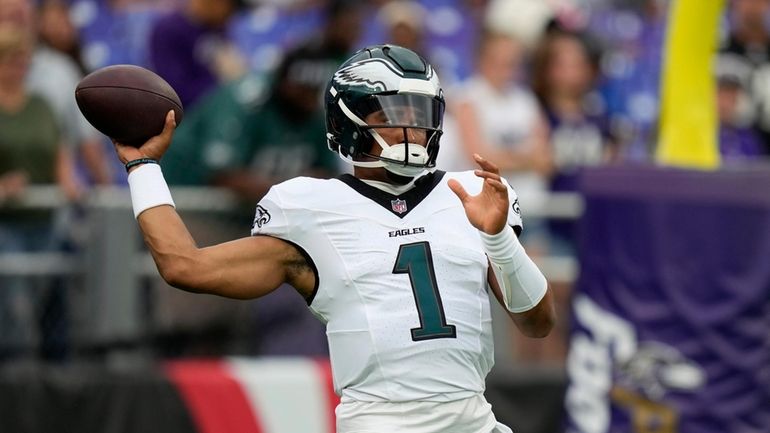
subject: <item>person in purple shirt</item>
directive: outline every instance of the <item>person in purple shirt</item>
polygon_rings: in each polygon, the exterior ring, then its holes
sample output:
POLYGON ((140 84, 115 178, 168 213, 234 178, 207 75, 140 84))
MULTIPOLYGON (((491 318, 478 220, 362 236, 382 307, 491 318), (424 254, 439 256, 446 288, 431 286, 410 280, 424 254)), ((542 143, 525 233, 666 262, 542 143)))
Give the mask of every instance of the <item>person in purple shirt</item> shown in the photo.
MULTIPOLYGON (((733 0, 729 5, 729 32, 720 49, 717 63, 718 73, 732 75, 738 78, 742 88, 740 92, 748 112, 751 116, 752 128, 749 135, 759 134, 763 147, 762 152, 770 153, 770 90, 766 84, 770 78, 770 30, 767 25, 767 17, 770 12, 770 0, 733 0)), ((732 148, 734 143, 734 132, 729 127, 719 133, 727 139, 719 142, 727 143, 727 148, 732 148)), ((738 90, 724 87, 721 97, 726 100, 730 99, 729 91, 738 90)))
POLYGON ((149 49, 151 68, 168 82, 176 91, 186 109, 191 107, 207 91, 214 88, 218 82, 237 77, 244 70, 242 61, 227 36, 226 29, 230 18, 245 5, 244 0, 189 0, 183 9, 171 13, 158 19, 154 26, 150 36, 149 49))
POLYGON ((760 132, 752 125, 753 115, 751 108, 750 97, 747 93, 744 81, 738 75, 722 72, 717 75, 717 108, 719 119, 719 129, 718 136, 720 153, 725 163, 759 158, 764 155, 764 146, 760 132))
MULTIPOLYGON (((581 171, 585 168, 609 162, 617 157, 617 145, 610 133, 609 122, 603 109, 604 105, 596 89, 599 72, 600 52, 589 35, 553 27, 540 42, 535 52, 533 62, 533 88, 548 122, 551 161, 549 185, 552 192, 577 192, 581 171)), ((549 244, 550 254, 574 256, 577 225, 574 221, 552 220, 548 223, 550 235, 549 244)))

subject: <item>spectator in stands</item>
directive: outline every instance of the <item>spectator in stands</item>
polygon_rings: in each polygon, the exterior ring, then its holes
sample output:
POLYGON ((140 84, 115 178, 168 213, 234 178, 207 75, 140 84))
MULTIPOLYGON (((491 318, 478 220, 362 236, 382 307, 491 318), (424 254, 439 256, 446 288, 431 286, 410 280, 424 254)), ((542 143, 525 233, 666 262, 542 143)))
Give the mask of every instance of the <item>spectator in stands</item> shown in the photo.
MULTIPOLYGON (((550 131, 549 141, 551 151, 550 190, 554 192, 577 192, 579 172, 584 168, 597 165, 615 158, 617 150, 610 135, 608 120, 603 110, 604 106, 595 88, 599 72, 599 54, 586 35, 554 29, 543 38, 535 53, 533 68, 533 89, 543 109, 550 131)), ((549 221, 549 253, 554 254, 574 256, 575 226, 574 221, 549 221)))
MULTIPOLYGON (((104 148, 105 138, 93 128, 85 119, 76 104, 73 95, 78 82, 82 79, 85 69, 81 60, 78 38, 74 27, 70 21, 68 6, 61 0, 43 0, 38 7, 38 43, 34 53, 30 71, 27 78, 27 84, 30 90, 44 97, 56 113, 65 144, 73 149, 73 154, 80 155, 90 182, 98 184, 108 184, 112 182, 112 174, 104 148)), ((28 5, 31 0, 24 0, 28 5)))
POLYGON ((0 23, 9 23, 20 26, 24 26, 33 21, 33 12, 28 0, 0 0, 0 23))
MULTIPOLYGON (((300 59, 304 62, 311 62, 315 65, 311 68, 306 68, 307 72, 311 71, 317 74, 312 80, 318 83, 327 83, 338 66, 344 62, 353 51, 360 37, 363 23, 363 2, 356 0, 330 0, 325 8, 325 21, 320 32, 295 48, 287 52, 286 57, 300 59)), ((319 85, 318 104, 321 105, 323 85, 319 85)))
POLYGON ((426 12, 423 6, 416 2, 409 0, 393 0, 383 5, 379 10, 376 17, 387 31, 387 42, 410 49, 424 56, 428 54, 424 45, 424 40, 425 18, 426 12))
POLYGON ((246 166, 229 171, 223 171, 215 180, 216 184, 230 188, 238 192, 250 202, 257 200, 274 184, 300 175, 327 177, 335 173, 336 161, 326 150, 324 117, 317 97, 321 92, 326 81, 324 75, 326 64, 315 59, 301 57, 300 51, 288 55, 277 70, 269 99, 245 123, 245 134, 249 142, 245 157, 238 160, 247 162, 246 166))
POLYGON ((729 74, 720 74, 717 78, 717 105, 719 121, 719 147, 721 156, 726 163, 758 158, 764 155, 765 150, 760 133, 754 128, 751 122, 753 116, 748 112, 751 110, 750 99, 746 90, 746 81, 735 75, 729 74))
MULTIPOLYGON (((101 136, 88 123, 77 108, 73 95, 75 87, 82 77, 80 67, 67 56, 50 47, 43 38, 36 43, 26 83, 29 90, 43 97, 56 114, 63 141, 72 151, 73 155, 80 153, 91 180, 97 183, 108 183, 111 179, 101 136)), ((32 0, 0 0, 0 22, 22 28, 31 32, 44 27, 53 34, 61 33, 53 29, 61 19, 50 20, 46 19, 46 25, 40 21, 36 22, 32 0)), ((47 0, 40 4, 42 17, 43 9, 58 10, 60 0, 47 0)), ((67 33, 65 29, 61 34, 67 33)))
POLYGON ((657 143, 659 108, 660 73, 667 26, 667 4, 658 0, 641 0, 637 1, 609 2, 597 6, 592 12, 589 27, 593 35, 599 39, 605 51, 601 64, 602 81, 601 90, 607 103, 607 111, 610 119, 613 136, 617 139, 619 152, 623 159, 637 161, 650 161, 657 143))
MULTIPOLYGON (((498 33, 486 32, 481 38, 478 53, 476 73, 455 91, 455 116, 467 166, 471 168, 471 154, 481 154, 496 162, 503 176, 516 190, 521 201, 530 208, 542 206, 546 187, 545 175, 550 168, 547 138, 548 129, 536 99, 529 89, 519 83, 521 63, 524 55, 522 47, 512 37, 498 33)), ((531 233, 526 241, 533 246, 537 243, 544 248, 544 234, 542 229, 531 223, 528 228, 531 233)))
POLYGON ((37 3, 38 36, 39 41, 46 46, 63 54, 70 58, 77 67, 82 75, 88 72, 84 64, 81 53, 80 40, 76 29, 70 18, 70 9, 65 0, 42 0, 37 3))
POLYGON ((274 75, 273 84, 268 87, 266 78, 250 75, 224 86, 205 98, 180 126, 173 149, 163 163, 170 177, 179 183, 206 184, 230 188, 249 202, 260 199, 273 184, 301 175, 327 177, 335 174, 337 165, 333 155, 326 151, 324 118, 318 98, 325 82, 326 62, 300 57, 295 53, 284 59, 274 75), (192 179, 188 173, 193 165, 204 174, 192 179))
POLYGON ((214 179, 221 170, 234 166, 237 162, 236 149, 248 149, 250 139, 245 132, 247 120, 264 104, 269 94, 269 78, 255 73, 248 73, 242 77, 227 83, 223 83, 203 97, 195 107, 186 111, 184 120, 179 126, 173 145, 162 162, 169 184, 176 185, 204 186, 216 184, 214 179), (193 166, 199 169, 192 170, 193 166))
MULTIPOLYGON (((80 193, 67 149, 61 145, 59 130, 55 115, 43 98, 27 92, 24 84, 32 54, 33 42, 28 29, 3 22, 0 26, 0 199, 4 203, 20 195, 28 184, 58 184, 68 199, 76 199, 80 193)), ((0 277, 0 358, 32 356, 39 341, 37 310, 44 294, 22 277, 0 277)), ((0 204, 0 252, 29 252, 46 250, 52 248, 51 214, 40 211, 14 211, 0 204)))
POLYGON ((189 184, 210 184, 231 187, 248 199, 259 198, 274 183, 302 174, 330 175, 337 164, 329 161, 323 137, 324 127, 320 112, 323 88, 339 65, 347 58, 358 38, 361 23, 360 2, 352 0, 333 0, 326 9, 327 21, 318 37, 314 37, 286 54, 274 77, 272 89, 267 91, 264 77, 249 75, 235 82, 225 85, 205 99, 199 110, 190 110, 189 115, 180 126, 175 145, 164 162, 170 182, 189 184), (276 118, 279 126, 266 128, 257 125, 270 124, 272 118, 276 118), (197 166, 196 170, 187 169, 193 164, 197 166), (312 132, 321 131, 320 138, 312 132))
POLYGON ((729 37, 724 48, 724 52, 737 54, 755 66, 760 66, 770 61, 770 35, 768 31, 766 21, 770 12, 770 0, 731 0, 731 25, 729 37))
POLYGON ((26 90, 25 81, 29 69, 34 41, 26 30, 10 24, 0 23, 2 31, 3 53, 1 66, 2 78, 0 82, 0 112, 2 121, 0 129, 0 144, 5 154, 0 162, 0 169, 3 173, 24 172, 29 183, 58 183, 67 197, 73 199, 79 196, 80 188, 74 176, 71 156, 67 150, 60 146, 61 140, 57 121, 51 108, 43 98, 26 90))
MULTIPOLYGON (((425 38, 427 11, 419 2, 408 0, 391 0, 383 3, 375 15, 385 32, 384 41, 410 49, 430 60, 444 85, 451 82, 442 72, 440 59, 432 59, 428 50, 425 38)), ((438 157, 438 165, 444 171, 459 171, 468 169, 469 162, 465 156, 465 150, 461 148, 454 112, 447 111, 444 116, 441 150, 438 157)))
MULTIPOLYGON (((616 157, 617 150, 609 131, 609 122, 603 110, 604 104, 595 88, 599 75, 599 54, 585 34, 552 28, 541 40, 535 50, 532 71, 532 86, 548 122, 551 165, 549 176, 549 190, 556 193, 577 192, 580 172, 585 168, 598 165, 616 157)), ((519 339, 515 345, 520 360, 564 362, 566 353, 568 330, 564 321, 546 341, 536 342, 519 339)), ((546 225, 548 232, 548 252, 550 256, 576 258, 577 224, 573 219, 549 219, 546 225)), ((557 311, 565 316, 569 315, 571 284, 554 281, 553 286, 557 311)))
POLYGON ((749 76, 746 96, 752 98, 754 120, 757 127, 762 134, 766 153, 770 153, 770 86, 766 83, 770 82, 770 31, 768 31, 767 22, 770 11, 770 0, 732 0, 731 5, 731 24, 729 37, 723 46, 719 58, 719 70, 737 77, 749 76))
POLYGON ((154 70, 174 87, 186 109, 191 109, 201 96, 221 83, 238 77, 245 71, 244 63, 233 44, 229 41, 226 31, 230 18, 246 5, 243 0, 189 0, 183 8, 158 19, 151 33, 149 44, 149 52, 151 65, 154 70))

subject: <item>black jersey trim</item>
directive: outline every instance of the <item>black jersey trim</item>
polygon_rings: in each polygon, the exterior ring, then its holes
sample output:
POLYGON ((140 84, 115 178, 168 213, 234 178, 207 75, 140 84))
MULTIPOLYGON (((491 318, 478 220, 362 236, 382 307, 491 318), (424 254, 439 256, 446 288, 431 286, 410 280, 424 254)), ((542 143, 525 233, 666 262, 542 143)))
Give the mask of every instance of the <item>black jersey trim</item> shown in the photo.
POLYGON ((421 177, 415 181, 415 187, 399 195, 394 195, 367 184, 361 180, 350 174, 344 174, 336 178, 362 195, 370 199, 398 217, 403 218, 416 208, 418 204, 422 202, 440 182, 446 173, 443 171, 437 170, 421 177), (396 200, 402 200, 406 202, 407 209, 400 213, 395 210, 392 202, 396 200))
POLYGON ((313 271, 315 277, 315 281, 314 286, 312 292, 309 296, 304 298, 308 306, 311 305, 319 289, 320 281, 318 270, 316 265, 309 253, 302 247, 298 244, 289 240, 275 236, 266 234, 258 234, 254 236, 267 236, 275 238, 285 242, 295 247, 300 254, 304 257, 307 263, 313 271))

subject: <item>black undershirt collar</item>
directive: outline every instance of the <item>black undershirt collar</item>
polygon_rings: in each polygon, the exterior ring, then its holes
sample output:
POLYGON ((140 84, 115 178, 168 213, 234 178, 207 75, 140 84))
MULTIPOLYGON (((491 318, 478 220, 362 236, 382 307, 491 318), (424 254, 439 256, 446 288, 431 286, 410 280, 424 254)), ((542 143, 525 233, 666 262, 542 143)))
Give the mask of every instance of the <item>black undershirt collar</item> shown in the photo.
POLYGON ((362 195, 370 199, 398 217, 403 218, 421 203, 439 183, 445 174, 444 171, 438 170, 427 174, 419 178, 415 182, 414 187, 403 193, 398 195, 394 195, 367 184, 361 180, 350 174, 343 174, 337 178, 362 195))

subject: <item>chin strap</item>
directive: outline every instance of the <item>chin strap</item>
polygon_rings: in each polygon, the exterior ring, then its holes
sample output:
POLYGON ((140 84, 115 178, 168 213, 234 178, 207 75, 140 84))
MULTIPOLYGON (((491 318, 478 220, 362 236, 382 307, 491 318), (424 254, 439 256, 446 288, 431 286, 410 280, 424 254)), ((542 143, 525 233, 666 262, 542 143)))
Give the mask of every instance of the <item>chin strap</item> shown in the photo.
MULTIPOLYGON (((350 154, 346 156, 337 151, 339 157, 347 163, 357 167, 372 168, 383 168, 396 175, 409 178, 413 178, 418 176, 424 172, 428 167, 422 166, 405 165, 402 163, 384 160, 366 161, 360 161, 354 160, 350 154)), ((383 156, 394 155, 402 155, 405 151, 405 144, 399 144, 388 147, 388 151, 383 151, 383 156)), ((417 153, 424 154, 423 160, 427 160, 428 157, 425 148, 419 145, 413 145, 417 153)), ((366 155, 375 158, 375 156, 366 155)))
POLYGON ((491 263, 494 274, 500 286, 506 308, 513 313, 519 313, 527 311, 536 306, 545 296, 547 289, 547 280, 540 270, 527 254, 510 226, 506 226, 501 232, 495 235, 489 235, 483 232, 480 233, 484 249, 491 263))
MULTIPOLYGON (((426 146, 414 144, 412 148, 406 143, 402 143, 389 145, 383 137, 376 131, 370 128, 368 124, 349 109, 345 103, 340 99, 337 103, 342 112, 354 123, 363 129, 367 129, 370 134, 381 149, 381 157, 388 160, 368 161, 356 161, 349 155, 343 157, 342 152, 338 151, 341 159, 355 166, 371 168, 384 167, 390 172, 400 176, 412 178, 420 174, 425 170, 430 159, 426 146)), ((404 130, 405 137, 407 127, 405 125, 404 130)))

